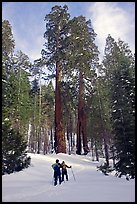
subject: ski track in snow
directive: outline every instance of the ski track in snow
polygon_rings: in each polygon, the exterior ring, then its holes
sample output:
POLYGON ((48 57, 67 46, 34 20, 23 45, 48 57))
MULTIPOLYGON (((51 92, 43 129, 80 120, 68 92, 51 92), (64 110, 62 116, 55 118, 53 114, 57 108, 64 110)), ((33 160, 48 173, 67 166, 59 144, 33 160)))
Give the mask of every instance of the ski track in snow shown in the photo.
POLYGON ((2 187, 2 194, 3 202, 113 202, 121 202, 125 201, 130 202, 134 202, 135 193, 134 191, 134 180, 127 181, 125 178, 121 178, 121 179, 111 175, 105 177, 104 174, 97 170, 96 166, 100 164, 94 160, 93 162, 91 156, 79 155, 70 155, 59 153, 61 154, 52 154, 44 155, 30 154, 31 158, 31 166, 23 171, 18 172, 8 175, 2 175, 3 182, 2 187), (59 159, 61 163, 64 160, 67 164, 72 166, 72 169, 68 169, 69 181, 64 181, 61 185, 53 186, 53 171, 51 165, 56 161, 54 160, 59 159), (74 180, 74 175, 75 177, 76 180, 74 180))

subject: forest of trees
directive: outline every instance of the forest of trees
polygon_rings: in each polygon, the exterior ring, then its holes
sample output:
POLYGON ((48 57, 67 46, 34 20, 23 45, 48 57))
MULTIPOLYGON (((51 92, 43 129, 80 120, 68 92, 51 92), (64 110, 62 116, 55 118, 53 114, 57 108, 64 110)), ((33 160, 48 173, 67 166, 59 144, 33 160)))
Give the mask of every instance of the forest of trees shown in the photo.
POLYGON ((42 154, 57 153, 76 154, 81 155, 90 153, 93 160, 99 161, 100 156, 105 158, 104 168, 109 168, 109 159, 113 159, 113 169, 115 169, 119 177, 125 175, 131 178, 135 178, 135 57, 129 48, 128 44, 124 42, 119 38, 117 42, 109 33, 106 39, 103 60, 99 62, 99 50, 95 43, 96 35, 92 26, 91 21, 82 16, 71 18, 66 5, 62 7, 57 5, 52 8, 50 13, 45 16, 46 29, 44 34, 45 43, 41 53, 41 58, 36 60, 32 63, 27 55, 20 50, 15 53, 16 42, 12 33, 12 26, 8 20, 2 20, 2 173, 10 173, 19 170, 28 166, 30 158, 26 156, 28 152, 42 154))

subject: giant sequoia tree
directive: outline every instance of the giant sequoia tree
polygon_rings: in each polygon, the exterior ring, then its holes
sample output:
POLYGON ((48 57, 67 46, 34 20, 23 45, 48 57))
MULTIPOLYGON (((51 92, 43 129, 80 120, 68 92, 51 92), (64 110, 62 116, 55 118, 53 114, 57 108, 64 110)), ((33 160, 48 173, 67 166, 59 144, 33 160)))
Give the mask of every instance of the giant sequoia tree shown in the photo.
POLYGON ((46 59, 46 64, 49 70, 53 72, 55 72, 56 79, 55 86, 55 149, 56 153, 63 152, 61 153, 66 153, 66 146, 64 130, 63 124, 62 105, 61 88, 62 76, 64 56, 65 53, 64 48, 64 41, 67 33, 66 32, 66 28, 65 28, 69 19, 69 15, 67 12, 68 9, 67 6, 63 6, 63 8, 60 6, 54 6, 49 14, 45 16, 46 24, 46 31, 44 34, 44 38, 46 39, 45 46, 46 48, 42 50, 42 54, 46 59))
POLYGON ((77 88, 77 96, 78 94, 77 101, 78 118, 77 121, 77 148, 76 153, 81 155, 82 151, 82 147, 85 155, 89 151, 88 147, 87 142, 87 123, 86 102, 86 96, 87 94, 91 94, 91 90, 93 86, 93 82, 95 78, 95 69, 97 68, 98 60, 98 51, 97 47, 94 42, 96 35, 91 25, 91 21, 86 21, 86 18, 82 16, 78 16, 80 17, 74 17, 69 23, 69 36, 67 40, 68 46, 67 59, 68 59, 66 67, 70 70, 71 74, 75 76, 75 80, 77 81, 75 85, 77 88))
POLYGON ((45 45, 46 49, 42 51, 43 56, 47 59, 47 65, 50 71, 56 70, 56 78, 55 101, 55 144, 56 152, 65 152, 65 144, 63 123, 62 110, 62 105, 61 88, 63 80, 62 76, 66 76, 65 81, 70 80, 69 82, 73 80, 75 75, 78 83, 74 85, 78 87, 78 99, 77 97, 78 103, 77 102, 78 110, 77 135, 77 154, 81 154, 82 146, 85 154, 89 153, 88 152, 87 139, 86 115, 85 106, 85 95, 87 92, 87 88, 92 82, 98 60, 98 51, 96 46, 94 42, 96 35, 91 25, 91 21, 86 21, 86 18, 82 16, 76 17, 69 21, 69 15, 67 12, 68 7, 64 6, 63 8, 56 6, 52 8, 51 13, 46 16, 47 23, 46 26, 47 29, 44 35, 46 41, 45 45))

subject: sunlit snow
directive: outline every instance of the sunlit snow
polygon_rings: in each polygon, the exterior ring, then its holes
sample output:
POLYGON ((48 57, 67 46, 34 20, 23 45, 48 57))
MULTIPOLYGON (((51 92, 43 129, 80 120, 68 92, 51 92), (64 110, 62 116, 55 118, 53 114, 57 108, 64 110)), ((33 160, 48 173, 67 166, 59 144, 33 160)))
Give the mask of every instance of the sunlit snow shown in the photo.
MULTIPOLYGON (((97 171, 96 165, 98 167, 99 162, 93 161, 90 155, 71 155, 65 154, 59 153, 61 154, 49 154, 45 155, 35 154, 30 154, 31 158, 31 166, 19 172, 14 173, 5 175, 2 176, 2 202, 135 202, 135 180, 133 179, 126 181, 125 177, 119 178, 112 174, 105 176, 101 171, 97 171), (68 169, 69 181, 64 181, 61 185, 53 186, 53 171, 51 165, 56 161, 54 160, 59 159, 61 163, 64 160, 68 165, 72 165, 72 169, 68 169)), ((104 160, 100 159, 100 160, 100 164, 104 160)))

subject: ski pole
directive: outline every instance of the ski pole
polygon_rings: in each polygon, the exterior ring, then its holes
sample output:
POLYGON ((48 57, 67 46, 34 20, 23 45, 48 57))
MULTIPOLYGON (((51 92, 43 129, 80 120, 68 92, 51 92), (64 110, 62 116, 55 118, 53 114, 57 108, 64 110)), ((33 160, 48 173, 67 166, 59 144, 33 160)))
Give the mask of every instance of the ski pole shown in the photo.
POLYGON ((71 168, 72 174, 75 181, 76 181, 73 170, 72 171, 72 166, 71 168))

